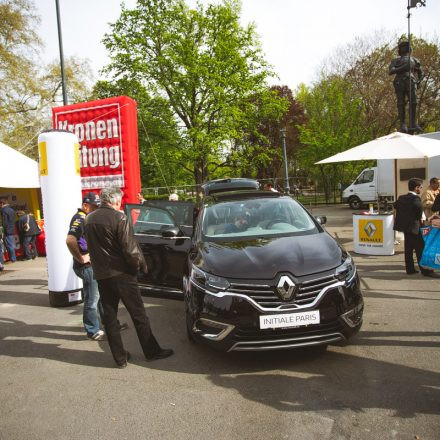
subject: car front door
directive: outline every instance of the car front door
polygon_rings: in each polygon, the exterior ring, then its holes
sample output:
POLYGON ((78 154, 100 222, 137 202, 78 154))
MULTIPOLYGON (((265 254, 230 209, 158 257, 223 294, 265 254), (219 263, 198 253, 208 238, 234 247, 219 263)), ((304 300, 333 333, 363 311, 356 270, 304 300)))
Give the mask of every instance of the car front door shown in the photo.
POLYGON ((193 227, 193 221, 194 203, 188 202, 151 201, 140 205, 126 204, 125 209, 128 218, 132 221, 135 237, 140 246, 147 263, 148 273, 143 275, 139 279, 140 286, 154 291, 174 292, 182 290, 182 280, 187 266, 186 261, 191 244, 191 239, 193 227))
POLYGON ((354 191, 359 197, 363 201, 371 201, 376 199, 375 173, 374 169, 367 169, 362 172, 358 177, 354 183, 354 191))

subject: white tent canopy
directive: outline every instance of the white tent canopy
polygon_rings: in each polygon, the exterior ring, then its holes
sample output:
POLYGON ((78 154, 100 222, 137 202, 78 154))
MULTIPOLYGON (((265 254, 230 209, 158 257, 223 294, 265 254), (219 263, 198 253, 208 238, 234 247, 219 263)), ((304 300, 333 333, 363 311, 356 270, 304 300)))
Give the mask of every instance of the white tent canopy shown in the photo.
POLYGON ((38 163, 15 150, 0 142, 0 187, 5 188, 39 188, 40 186, 38 163))
POLYGON ((434 157, 440 155, 440 141, 426 137, 410 135, 398 132, 389 135, 378 138, 374 140, 337 154, 315 163, 322 164, 338 162, 366 160, 393 159, 410 159, 434 157))

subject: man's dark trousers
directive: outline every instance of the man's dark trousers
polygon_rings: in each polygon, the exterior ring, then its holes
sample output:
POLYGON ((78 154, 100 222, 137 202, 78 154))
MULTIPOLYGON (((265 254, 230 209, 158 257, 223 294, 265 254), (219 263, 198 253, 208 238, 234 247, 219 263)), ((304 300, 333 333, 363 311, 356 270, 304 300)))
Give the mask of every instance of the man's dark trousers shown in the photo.
POLYGON ((128 274, 122 274, 117 276, 105 279, 97 280, 98 284, 102 308, 101 313, 103 314, 102 319, 108 340, 115 362, 120 365, 126 361, 127 357, 120 334, 119 325, 117 318, 118 304, 121 299, 130 315, 136 329, 137 335, 145 356, 150 357, 157 353, 161 349, 153 335, 140 293, 136 276, 128 274))
MULTIPOLYGON (((421 234, 413 234, 409 232, 404 232, 404 246, 405 260, 406 272, 410 274, 415 272, 413 253, 415 251, 418 264, 422 258, 422 254, 424 247, 424 241, 421 234)), ((426 273, 430 271, 420 267, 422 273, 426 273)))

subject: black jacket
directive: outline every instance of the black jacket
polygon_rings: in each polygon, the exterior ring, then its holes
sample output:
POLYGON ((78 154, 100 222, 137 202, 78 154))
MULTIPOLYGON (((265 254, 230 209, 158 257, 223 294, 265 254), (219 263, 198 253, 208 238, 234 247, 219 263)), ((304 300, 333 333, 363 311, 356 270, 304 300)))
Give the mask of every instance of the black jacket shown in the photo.
POLYGON ((394 230, 417 235, 419 234, 419 229, 421 225, 421 221, 423 210, 421 200, 419 196, 411 193, 400 196, 394 204, 394 208, 396 209, 396 216, 394 224, 394 230))
POLYGON ((2 222, 4 230, 4 234, 7 235, 13 235, 14 233, 15 215, 15 211, 11 208, 9 204, 8 205, 4 205, 2 209, 1 208, 2 218, 2 222))
POLYGON ((136 275, 140 272, 147 272, 147 268, 145 260, 141 251, 133 235, 133 229, 131 223, 124 213, 117 211, 111 207, 103 204, 101 207, 87 215, 85 222, 85 234, 91 259, 94 275, 97 280, 106 279, 126 273, 136 275))
POLYGON ((440 195, 439 193, 436 197, 432 206, 431 209, 432 212, 439 212, 440 210, 440 195))
POLYGON ((27 214, 25 214, 18 219, 17 225, 20 235, 24 236, 28 236, 39 235, 40 231, 40 230, 34 216, 31 214, 25 215, 27 214), (25 231, 24 224, 28 223, 29 225, 29 230, 25 231))

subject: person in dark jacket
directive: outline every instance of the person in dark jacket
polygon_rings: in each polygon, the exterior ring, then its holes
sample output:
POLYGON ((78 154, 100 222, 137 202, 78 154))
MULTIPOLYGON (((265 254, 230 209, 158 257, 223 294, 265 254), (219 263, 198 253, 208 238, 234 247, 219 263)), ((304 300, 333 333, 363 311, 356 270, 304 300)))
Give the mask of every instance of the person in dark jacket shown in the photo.
POLYGON ((9 206, 8 199, 4 198, 0 200, 0 205, 2 217, 2 221, 4 232, 4 243, 9 255, 9 259, 12 263, 16 261, 15 246, 14 232, 15 216, 15 211, 9 206))
POLYGON ((140 293, 137 281, 137 274, 147 270, 146 262, 140 249, 134 238, 132 224, 124 213, 120 211, 123 192, 118 188, 105 188, 100 192, 101 206, 85 218, 85 233, 95 277, 98 283, 102 307, 103 321, 112 355, 118 367, 125 368, 131 355, 124 349, 117 321, 117 316, 119 301, 122 300, 133 321, 142 350, 147 360, 153 360, 167 357, 173 354, 173 349, 162 349, 153 335, 140 293))
POLYGON ((31 212, 27 214, 23 211, 18 211, 17 214, 19 217, 17 224, 18 230, 20 235, 25 258, 27 260, 35 259, 37 257, 36 238, 41 232, 34 216, 31 212))
POLYGON ((433 204, 431 208, 431 211, 434 213, 440 212, 440 194, 438 194, 435 199, 433 204))
MULTIPOLYGON (((411 275, 419 272, 414 268, 413 252, 415 251, 418 263, 420 262, 424 246, 424 241, 420 232, 420 228, 422 224, 423 209, 420 196, 423 181, 418 178, 411 178, 408 182, 409 193, 405 195, 401 195, 394 204, 396 211, 396 216, 394 226, 394 230, 404 232, 404 247, 406 274, 411 275)), ((422 275, 427 276, 432 276, 433 270, 424 268, 419 265, 422 275)))

